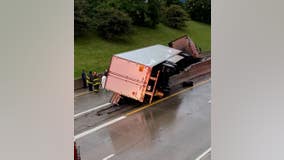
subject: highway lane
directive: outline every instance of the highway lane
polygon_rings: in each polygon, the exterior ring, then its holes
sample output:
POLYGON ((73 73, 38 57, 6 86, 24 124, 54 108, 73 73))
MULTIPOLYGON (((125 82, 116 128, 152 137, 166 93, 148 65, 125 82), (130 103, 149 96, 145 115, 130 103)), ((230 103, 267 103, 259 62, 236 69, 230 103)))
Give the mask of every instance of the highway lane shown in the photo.
POLYGON ((210 147, 210 102, 209 104, 211 88, 209 82, 154 105, 134 114, 130 114, 125 118, 114 123, 106 127, 100 129, 77 140, 78 145, 80 146, 82 160, 100 160, 105 159, 126 160, 155 160, 160 159, 167 160, 171 160, 175 159, 180 160, 193 160, 200 155, 210 147))
MULTIPOLYGON (((105 104, 109 102, 112 94, 112 92, 100 90, 100 92, 98 93, 93 93, 95 92, 90 93, 80 96, 75 97, 74 100, 74 114, 77 114, 85 111, 100 105, 105 104)), ((88 92, 87 88, 85 92, 88 92)))

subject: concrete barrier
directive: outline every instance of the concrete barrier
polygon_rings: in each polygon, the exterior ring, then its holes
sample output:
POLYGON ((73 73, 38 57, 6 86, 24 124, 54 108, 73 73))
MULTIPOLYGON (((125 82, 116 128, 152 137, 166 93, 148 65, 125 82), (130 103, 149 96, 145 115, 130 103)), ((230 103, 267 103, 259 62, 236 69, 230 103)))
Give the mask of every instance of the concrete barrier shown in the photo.
POLYGON ((74 90, 77 90, 83 88, 83 82, 81 78, 74 80, 74 90))

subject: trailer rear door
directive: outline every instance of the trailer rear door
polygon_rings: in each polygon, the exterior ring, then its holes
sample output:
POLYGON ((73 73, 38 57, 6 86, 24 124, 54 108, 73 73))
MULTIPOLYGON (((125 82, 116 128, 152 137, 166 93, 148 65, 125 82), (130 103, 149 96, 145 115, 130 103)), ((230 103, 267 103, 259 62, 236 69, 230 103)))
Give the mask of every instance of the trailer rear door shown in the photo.
POLYGON ((111 65, 109 69, 109 73, 107 77, 107 80, 105 88, 112 91, 128 97, 132 98, 141 102, 143 102, 147 84, 151 73, 151 68, 147 66, 130 61, 116 56, 112 57, 111 65))

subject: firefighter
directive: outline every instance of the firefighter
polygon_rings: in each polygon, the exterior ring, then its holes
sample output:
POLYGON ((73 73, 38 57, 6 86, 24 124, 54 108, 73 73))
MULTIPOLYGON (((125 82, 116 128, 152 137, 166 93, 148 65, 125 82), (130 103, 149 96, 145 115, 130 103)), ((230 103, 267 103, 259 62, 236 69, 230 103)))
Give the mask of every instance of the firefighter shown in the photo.
POLYGON ((100 80, 96 72, 93 73, 94 81, 93 79, 94 90, 95 92, 99 92, 100 80))
POLYGON ((91 71, 89 71, 89 73, 87 77, 87 80, 89 91, 93 91, 93 83, 94 79, 93 75, 91 71))
POLYGON ((83 83, 83 88, 87 88, 87 76, 84 69, 83 71, 82 69, 82 74, 81 75, 83 83))

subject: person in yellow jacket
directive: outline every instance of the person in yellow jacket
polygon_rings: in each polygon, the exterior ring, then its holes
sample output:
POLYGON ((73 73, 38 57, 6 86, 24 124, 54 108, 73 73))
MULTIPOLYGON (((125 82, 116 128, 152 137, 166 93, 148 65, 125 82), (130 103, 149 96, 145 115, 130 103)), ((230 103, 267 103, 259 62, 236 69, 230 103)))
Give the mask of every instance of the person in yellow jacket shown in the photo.
POLYGON ((94 90, 95 92, 99 92, 100 80, 96 72, 93 72, 93 76, 94 78, 93 82, 94 90))
POLYGON ((93 91, 93 83, 94 79, 93 75, 91 71, 89 71, 89 73, 86 78, 89 90, 89 91, 93 91))

